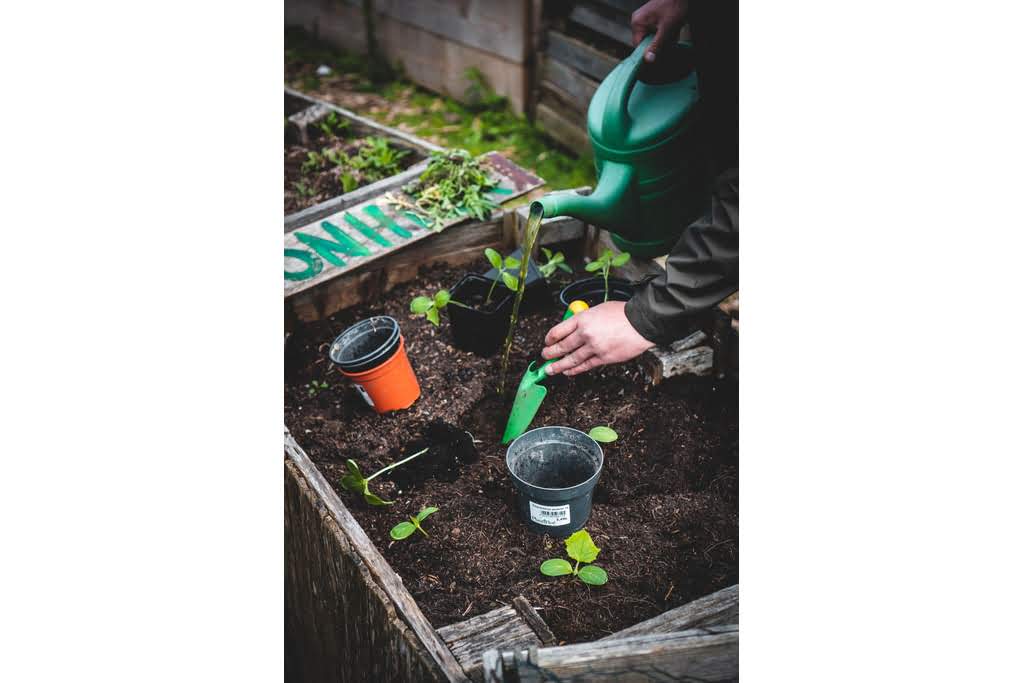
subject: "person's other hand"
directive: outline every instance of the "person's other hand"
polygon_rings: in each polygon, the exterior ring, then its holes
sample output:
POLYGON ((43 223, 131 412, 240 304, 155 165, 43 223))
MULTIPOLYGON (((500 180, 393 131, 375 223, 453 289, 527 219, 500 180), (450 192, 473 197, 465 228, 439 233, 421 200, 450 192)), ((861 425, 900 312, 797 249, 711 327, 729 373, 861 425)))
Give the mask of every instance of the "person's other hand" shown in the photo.
POLYGON ((666 40, 671 41, 676 40, 684 23, 688 6, 688 0, 650 0, 631 14, 631 26, 634 46, 638 45, 648 33, 656 33, 644 56, 645 61, 654 63, 657 53, 666 40))
POLYGON ((603 303, 573 316, 552 328, 545 337, 545 347, 541 353, 544 359, 562 358, 546 368, 547 375, 552 375, 564 372, 567 376, 576 375, 602 365, 623 362, 634 358, 656 344, 641 336, 632 326, 625 315, 625 302, 614 301, 603 303))

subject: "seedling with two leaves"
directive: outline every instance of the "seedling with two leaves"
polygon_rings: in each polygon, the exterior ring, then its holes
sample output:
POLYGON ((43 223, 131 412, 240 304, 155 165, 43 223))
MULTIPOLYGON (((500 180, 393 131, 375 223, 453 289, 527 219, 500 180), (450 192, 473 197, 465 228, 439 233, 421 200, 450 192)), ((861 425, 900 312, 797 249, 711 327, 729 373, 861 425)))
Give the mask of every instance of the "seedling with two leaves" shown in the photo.
POLYGON ((510 255, 503 258, 495 249, 489 247, 485 249, 485 255, 491 266, 497 270, 499 276, 492 283, 484 303, 485 306, 490 303, 494 289, 500 279, 505 286, 513 292, 517 290, 519 286, 519 278, 511 273, 510 270, 517 269, 521 266, 521 260, 510 255))
POLYGON ((308 394, 310 397, 314 397, 321 391, 328 389, 330 387, 326 381, 320 381, 314 380, 307 385, 308 389, 308 394))
POLYGON ((418 530, 425 536, 429 536, 426 531, 422 528, 421 523, 429 516, 439 509, 431 506, 422 508, 415 516, 411 516, 409 521, 405 521, 401 522, 392 528, 389 535, 395 540, 404 540, 418 530))
POLYGON ((545 263, 539 264, 538 268, 545 279, 549 278, 555 271, 556 269, 560 269, 568 273, 574 272, 569 265, 565 263, 565 255, 560 251, 553 254, 549 249, 542 247, 540 248, 546 259, 545 263))
POLYGON ((369 483, 380 475, 410 461, 428 451, 429 447, 423 449, 404 459, 385 467, 368 477, 363 477, 357 464, 351 458, 345 462, 349 473, 341 478, 342 487, 349 491, 360 493, 368 504, 375 506, 392 505, 393 501, 384 500, 369 490, 369 483))
POLYGON ((440 320, 440 311, 450 304, 468 308, 466 305, 452 299, 449 291, 445 289, 441 289, 431 297, 423 296, 417 296, 410 303, 410 311, 416 315, 424 315, 434 326, 439 326, 440 320))
POLYGON ((620 267, 626 264, 630 259, 630 254, 627 252, 622 252, 615 256, 610 249, 605 249, 599 258, 596 259, 585 266, 586 271, 591 272, 595 272, 600 271, 604 281, 604 301, 607 302, 609 291, 608 281, 609 273, 612 267, 620 267))
POLYGON ((596 558, 600 550, 594 543, 586 529, 581 529, 568 537, 565 541, 566 551, 570 558, 576 561, 575 567, 564 559, 556 558, 545 561, 540 568, 541 573, 547 576, 557 576, 572 575, 576 576, 585 583, 597 586, 606 584, 608 580, 607 573, 601 567, 591 564, 596 558), (582 568, 580 563, 586 563, 582 568))

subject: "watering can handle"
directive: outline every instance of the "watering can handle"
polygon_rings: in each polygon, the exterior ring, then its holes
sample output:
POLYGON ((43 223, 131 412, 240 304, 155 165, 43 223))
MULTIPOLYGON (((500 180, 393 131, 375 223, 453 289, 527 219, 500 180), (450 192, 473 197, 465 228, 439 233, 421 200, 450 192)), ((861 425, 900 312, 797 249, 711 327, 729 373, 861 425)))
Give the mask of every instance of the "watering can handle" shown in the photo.
POLYGON ((624 68, 619 69, 611 85, 611 89, 607 99, 602 124, 602 138, 620 143, 624 142, 630 126, 630 120, 628 110, 629 99, 637 80, 639 68, 643 63, 643 56, 653 39, 653 35, 647 35, 638 45, 630 56, 623 63, 624 68))

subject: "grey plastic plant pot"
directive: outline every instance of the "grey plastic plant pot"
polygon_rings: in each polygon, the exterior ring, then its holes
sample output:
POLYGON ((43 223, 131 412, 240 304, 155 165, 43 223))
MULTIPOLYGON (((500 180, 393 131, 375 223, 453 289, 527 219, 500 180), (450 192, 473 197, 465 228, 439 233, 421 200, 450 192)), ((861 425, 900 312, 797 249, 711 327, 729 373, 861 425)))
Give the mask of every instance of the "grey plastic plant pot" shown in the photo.
POLYGON ((517 504, 521 518, 531 531, 558 537, 565 537, 582 528, 590 516, 593 493, 603 468, 603 452, 599 444, 586 433, 568 427, 550 426, 530 430, 513 441, 507 449, 506 462, 517 491, 517 504))

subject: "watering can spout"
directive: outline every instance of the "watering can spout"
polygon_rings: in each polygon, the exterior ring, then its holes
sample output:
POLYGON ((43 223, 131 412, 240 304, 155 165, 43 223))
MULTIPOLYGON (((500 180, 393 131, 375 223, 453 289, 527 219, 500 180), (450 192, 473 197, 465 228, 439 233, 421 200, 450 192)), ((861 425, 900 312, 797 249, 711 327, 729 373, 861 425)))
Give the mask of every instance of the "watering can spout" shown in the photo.
POLYGON ((633 215, 633 192, 629 191, 633 181, 634 171, 632 167, 617 162, 607 161, 603 165, 597 188, 589 195, 582 195, 575 192, 559 192, 547 194, 536 202, 543 208, 543 217, 570 216, 607 229, 613 230, 620 225, 628 223, 629 217, 633 215))

